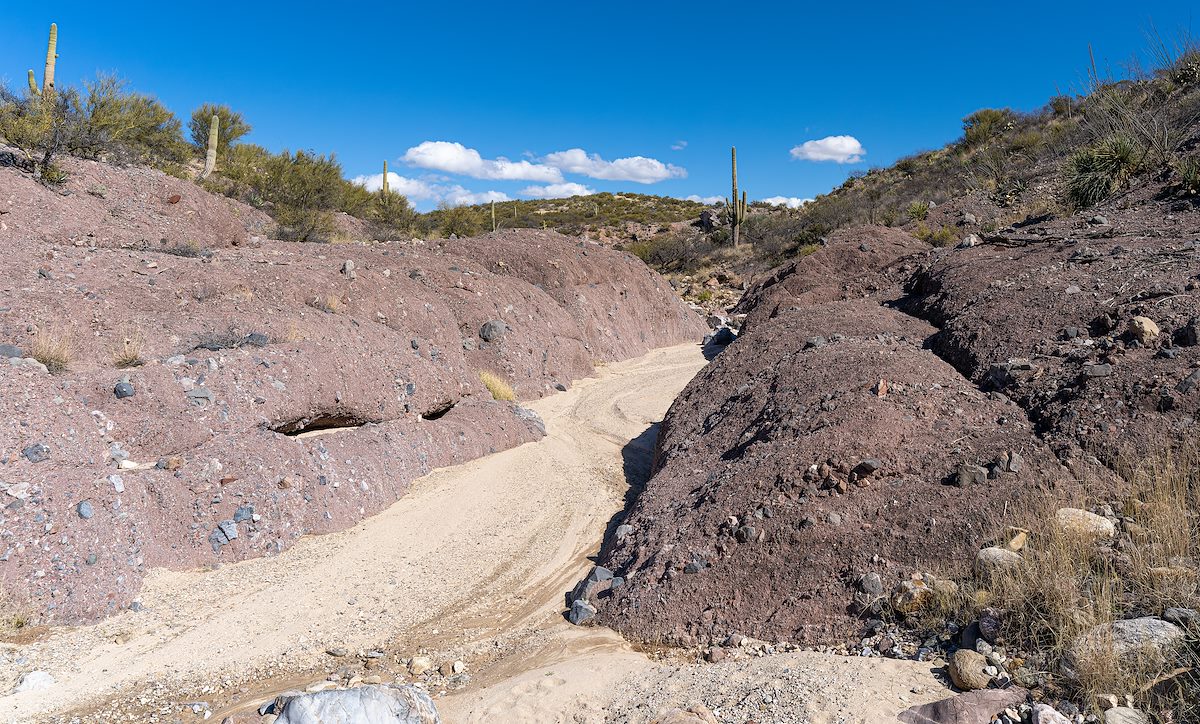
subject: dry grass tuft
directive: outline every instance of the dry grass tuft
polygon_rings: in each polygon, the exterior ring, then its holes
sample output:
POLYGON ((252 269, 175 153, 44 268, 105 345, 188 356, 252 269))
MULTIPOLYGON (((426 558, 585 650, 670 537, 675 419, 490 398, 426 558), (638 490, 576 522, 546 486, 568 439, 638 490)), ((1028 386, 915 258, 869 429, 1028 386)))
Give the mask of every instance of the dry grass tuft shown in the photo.
POLYGON ((112 363, 119 368, 127 368, 141 366, 144 362, 143 353, 146 339, 140 329, 130 325, 120 336, 112 351, 112 363))
POLYGON ((65 371, 73 358, 74 345, 72 336, 69 329, 56 326, 40 328, 35 335, 30 350, 31 355, 45 366, 52 373, 59 373, 65 371))
MULTIPOLYGON (((1067 657, 1077 638, 1099 625, 1146 616, 1160 616, 1171 607, 1200 609, 1200 487, 1200 453, 1184 449, 1148 457, 1117 468, 1132 488, 1120 509, 1113 511, 1122 521, 1116 539, 1098 541, 1062 531, 1054 524, 1056 504, 1049 499, 1024 522, 1031 532, 1028 545, 1021 551, 1024 563, 978 583, 983 590, 978 603, 1005 610, 1006 639, 1024 650, 1042 652, 1051 671, 1067 657)), ((1200 633, 1192 630, 1190 644, 1166 655, 1119 656, 1101 641, 1075 663, 1076 681, 1058 677, 1055 684, 1082 702, 1092 704, 1099 695, 1132 695, 1141 707, 1184 722, 1200 713, 1200 633)))
POLYGON ((336 314, 343 306, 343 302, 339 296, 331 294, 315 297, 307 302, 309 306, 327 313, 336 314))
POLYGON ((481 380, 492 396, 494 400, 503 401, 516 401, 516 396, 514 391, 510 384, 501 377, 489 371, 481 371, 479 374, 481 380))

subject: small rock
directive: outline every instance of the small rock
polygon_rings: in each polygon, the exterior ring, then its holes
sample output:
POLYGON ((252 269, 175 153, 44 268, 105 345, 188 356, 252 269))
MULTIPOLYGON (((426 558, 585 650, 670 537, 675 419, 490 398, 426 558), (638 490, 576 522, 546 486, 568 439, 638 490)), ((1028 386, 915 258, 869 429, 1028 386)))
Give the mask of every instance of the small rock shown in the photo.
POLYGON ((479 334, 480 338, 487 342, 493 342, 502 338, 508 330, 508 326, 501 320, 491 320, 482 325, 479 334))
POLYGON ((1043 703, 1039 703, 1033 706, 1031 724, 1072 724, 1071 720, 1060 713, 1050 705, 1043 703))
POLYGON ((1089 224, 1094 225, 1105 226, 1110 224, 1107 218, 1101 215, 1095 215, 1088 220, 1089 224))
POLYGON ((882 581, 878 573, 872 572, 868 572, 861 577, 859 581, 859 587, 863 592, 874 596, 878 596, 883 594, 884 589, 882 581))
POLYGON ((29 462, 38 463, 48 460, 50 456, 50 448, 46 445, 42 443, 36 443, 24 448, 21 453, 29 462))
POLYGON ((428 656, 416 656, 411 659, 408 666, 409 673, 414 676, 419 676, 433 668, 433 662, 428 656))
POLYGON ((988 547, 979 551, 975 559, 974 565, 976 573, 982 577, 987 578, 1019 566, 1023 562, 1023 558, 1018 554, 1005 548, 997 547, 988 547))
POLYGON ((966 487, 986 483, 988 476, 988 471, 981 466, 964 464, 957 469, 955 476, 953 480, 953 484, 958 487, 966 487))
POLYGON ((341 268, 341 273, 351 279, 356 279, 356 264, 351 260, 345 260, 341 268))
POLYGON ((580 598, 574 601, 568 614, 568 620, 574 625, 580 626, 593 624, 597 609, 591 603, 584 599, 580 598))
POLYGON ((34 691, 48 688, 56 684, 55 680, 48 672, 37 670, 25 674, 20 681, 13 693, 21 693, 29 691, 34 691))
POLYGON ((948 673, 955 686, 964 691, 969 691, 987 688, 993 678, 985 673, 987 663, 984 656, 968 649, 958 649, 950 658, 948 666, 948 673))
POLYGON ((254 514, 254 508, 250 505, 245 505, 237 508, 232 519, 236 523, 238 523, 253 519, 254 514))
POLYGON ((114 394, 119 399, 124 399, 134 396, 135 390, 132 384, 127 381, 120 381, 114 387, 114 394))
POLYGON ((1144 345, 1148 345, 1156 340, 1159 336, 1161 332, 1157 324, 1149 318, 1142 316, 1136 316, 1131 319, 1129 330, 1132 336, 1144 345))
POLYGON ((1111 376, 1114 370, 1113 366, 1108 363, 1087 364, 1084 368, 1084 373, 1085 377, 1094 379, 1099 378, 1105 378, 1111 376))
POLYGON ((94 515, 94 510, 92 504, 86 500, 79 503, 76 508, 79 517, 86 520, 91 519, 94 515))
POLYGON ((882 467, 882 463, 878 459, 868 458, 863 460, 851 470, 851 474, 858 479, 864 479, 876 472, 882 467))
POLYGON ((15 358, 19 359, 25 356, 21 348, 10 344, 0 344, 0 358, 11 359, 15 358))
POLYGON ((1065 653, 1062 664, 1063 673, 1072 680, 1078 680, 1080 670, 1098 658, 1115 655, 1119 665, 1131 667, 1142 664, 1151 665, 1156 658, 1160 664, 1166 659, 1166 650, 1183 640, 1186 635, 1184 630, 1174 624, 1155 617, 1133 618, 1096 626, 1076 638, 1065 653))
POLYGON ((1104 718, 1105 724, 1150 724, 1150 720, 1148 716, 1139 710, 1128 707, 1114 707, 1105 711, 1104 718))
POLYGON ((1111 521, 1104 517, 1084 510, 1073 508, 1062 508, 1057 510, 1055 517, 1056 525, 1062 533, 1093 539, 1110 539, 1116 535, 1116 527, 1111 521))
POLYGON ((1200 628, 1200 613, 1196 609, 1177 607, 1166 608, 1163 614, 1163 619, 1185 629, 1200 628))

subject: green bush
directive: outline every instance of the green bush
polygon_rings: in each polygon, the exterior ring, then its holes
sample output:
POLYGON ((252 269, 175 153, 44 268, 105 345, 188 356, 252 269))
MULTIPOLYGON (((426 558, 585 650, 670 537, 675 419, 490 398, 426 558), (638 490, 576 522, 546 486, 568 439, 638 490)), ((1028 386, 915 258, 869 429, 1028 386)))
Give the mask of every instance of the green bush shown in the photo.
POLYGON ((1140 164, 1140 154, 1135 144, 1127 137, 1118 135, 1108 138, 1093 146, 1075 153, 1070 160, 1067 175, 1066 197, 1075 208, 1088 208, 1105 199, 1128 180, 1140 164))
POLYGON ((152 97, 125 91, 125 82, 113 76, 100 76, 97 80, 85 84, 85 98, 77 111, 79 115, 78 132, 70 138, 69 151, 72 155, 119 164, 142 164, 167 169, 179 166, 187 159, 187 147, 182 137, 180 121, 164 106, 152 97))
POLYGON ((1011 127, 1014 119, 1012 111, 1005 109, 981 109, 969 115, 963 119, 963 128, 964 132, 963 145, 968 148, 972 148, 985 144, 1011 127))
POLYGON ((922 221, 927 218, 928 213, 930 206, 928 202, 920 201, 914 201, 907 207, 907 214, 910 219, 916 221, 922 221))
POLYGON ((271 213, 279 227, 279 239, 300 241, 326 241, 334 230, 332 211, 337 209, 343 184, 342 169, 333 156, 325 156, 305 151, 297 151, 294 155, 287 150, 270 158, 266 165, 264 196, 271 205, 271 213))
POLYGON ((1200 196, 1200 158, 1193 157, 1179 160, 1176 164, 1176 169, 1179 174, 1181 179, 1180 188, 1184 195, 1193 196, 1200 196))
POLYGON ((468 237, 479 233, 482 224, 474 208, 465 206, 449 207, 444 205, 440 207, 442 211, 440 228, 442 233, 447 237, 453 234, 458 237, 468 237))
POLYGON ((73 137, 77 135, 79 122, 77 95, 67 88, 46 97, 29 95, 17 96, 4 87, 0 87, 0 138, 21 152, 23 166, 45 184, 56 185, 65 181, 66 176, 54 161, 57 156, 68 151, 73 137))
POLYGON ((233 111, 228 105, 205 103, 193 112, 188 125, 190 142, 194 150, 202 156, 207 152, 209 126, 214 115, 219 118, 217 151, 220 157, 224 157, 232 145, 252 130, 251 126, 245 121, 241 113, 233 111))
POLYGON ((386 234, 390 232, 405 232, 412 228, 416 214, 408 199, 402 195, 392 192, 385 193, 381 192, 373 195, 367 212, 368 218, 380 227, 380 231, 386 234))

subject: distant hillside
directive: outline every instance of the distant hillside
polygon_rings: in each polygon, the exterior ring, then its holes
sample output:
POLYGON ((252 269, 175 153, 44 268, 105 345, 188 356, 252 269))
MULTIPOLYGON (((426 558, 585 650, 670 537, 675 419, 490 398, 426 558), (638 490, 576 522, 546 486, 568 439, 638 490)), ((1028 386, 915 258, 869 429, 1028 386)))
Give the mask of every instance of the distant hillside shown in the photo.
MULTIPOLYGON (((701 203, 669 197, 630 193, 606 193, 560 199, 503 201, 495 204, 496 223, 499 228, 545 228, 573 234, 616 228, 626 224, 667 224, 695 219, 705 207, 701 203)), ((492 204, 481 204, 434 211, 419 215, 416 226, 464 236, 492 230, 492 204)))

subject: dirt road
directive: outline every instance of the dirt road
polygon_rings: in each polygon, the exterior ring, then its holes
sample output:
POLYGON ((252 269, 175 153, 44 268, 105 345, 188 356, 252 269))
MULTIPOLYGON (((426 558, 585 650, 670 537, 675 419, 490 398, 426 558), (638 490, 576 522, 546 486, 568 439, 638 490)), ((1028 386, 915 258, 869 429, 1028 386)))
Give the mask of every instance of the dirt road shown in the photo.
MULTIPOLYGON (((529 404, 546 420, 546 439, 426 476, 387 511, 343 532, 305 539, 278 557, 252 560, 207 571, 157 571, 146 579, 141 612, 127 612, 94 626, 59 630, 41 641, 5 650, 0 660, 0 678, 11 686, 28 670, 46 670, 56 681, 50 688, 0 697, 0 721, 47 721, 68 713, 87 719, 135 715, 173 721, 187 702, 203 701, 218 716, 247 713, 278 690, 309 684, 340 665, 346 652, 379 651, 390 659, 423 651, 466 659, 473 680, 465 690, 439 699, 447 721, 490 720, 529 721, 590 720, 617 709, 611 698, 618 690, 665 676, 675 682, 638 695, 666 706, 673 690, 687 696, 688 673, 662 669, 607 630, 575 629, 561 619, 563 595, 585 572, 612 517, 623 508, 627 474, 642 473, 652 444, 652 423, 661 419, 672 399, 705 362, 694 344, 657 350, 641 358, 609 366, 568 392, 529 404)), ((919 668, 902 672, 882 695, 902 709, 902 695, 922 676, 919 668)))

